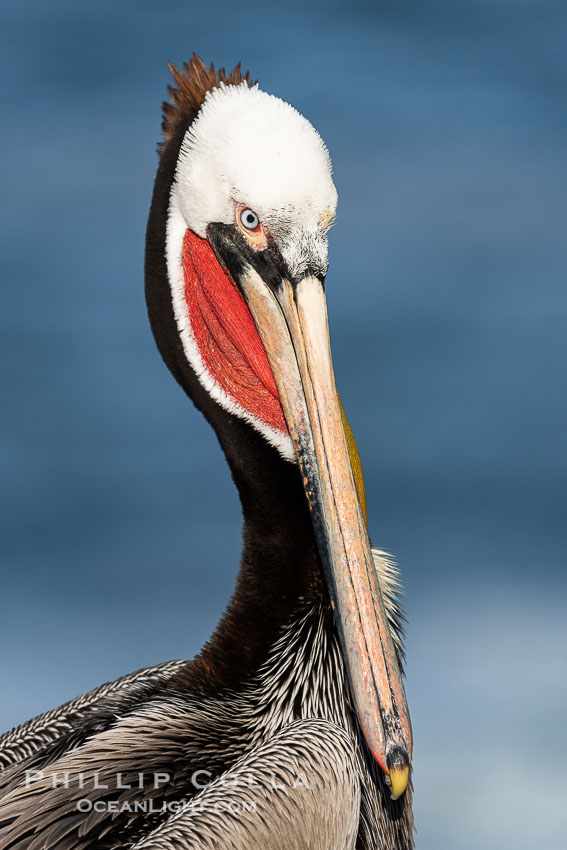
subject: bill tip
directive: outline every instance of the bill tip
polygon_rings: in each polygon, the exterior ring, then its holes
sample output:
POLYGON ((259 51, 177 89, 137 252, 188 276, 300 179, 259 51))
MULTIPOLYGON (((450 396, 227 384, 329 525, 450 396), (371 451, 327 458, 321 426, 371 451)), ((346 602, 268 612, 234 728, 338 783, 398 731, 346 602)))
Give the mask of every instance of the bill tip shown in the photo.
POLYGON ((391 796, 394 800, 399 798, 406 790, 409 780, 409 765, 395 767, 390 769, 389 774, 391 796))

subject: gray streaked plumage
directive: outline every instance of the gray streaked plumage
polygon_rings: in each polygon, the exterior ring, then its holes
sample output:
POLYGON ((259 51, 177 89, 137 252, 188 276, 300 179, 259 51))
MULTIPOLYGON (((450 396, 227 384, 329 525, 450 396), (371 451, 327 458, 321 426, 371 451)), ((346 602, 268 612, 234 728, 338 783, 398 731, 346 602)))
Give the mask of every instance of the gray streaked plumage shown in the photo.
POLYGON ((86 720, 88 716, 96 712, 101 703, 109 697, 122 697, 127 701, 141 698, 147 689, 164 683, 188 662, 182 661, 171 661, 162 663, 151 668, 145 668, 126 675, 114 681, 106 683, 24 723, 0 735, 0 771, 31 756, 64 736, 86 720))
MULTIPOLYGON (((408 822, 383 815, 396 810, 377 764, 366 759, 347 688, 343 660, 329 610, 317 605, 286 627, 255 680, 245 689, 208 702, 178 689, 175 676, 191 662, 175 661, 121 678, 32 721, 0 738, 0 764, 10 764, 0 775, 0 850, 71 850, 135 846, 167 849, 211 846, 244 847, 308 847, 338 850, 352 846, 351 821, 353 817, 364 847, 412 847, 408 822), (322 788, 318 794, 301 794, 299 789, 284 798, 285 808, 270 815, 247 812, 245 824, 225 812, 226 829, 234 824, 234 831, 223 835, 224 844, 209 844, 219 827, 214 803, 222 796, 223 787, 218 778, 252 764, 264 775, 277 756, 277 771, 305 772, 308 785, 322 788), (77 802, 86 797, 91 801, 124 800, 133 805, 154 800, 157 807, 174 802, 189 804, 173 817, 170 811, 103 813, 77 811, 77 802), (301 812, 303 833, 298 832, 297 845, 289 844, 297 829, 290 830, 284 843, 266 844, 264 832, 270 822, 275 830, 291 812, 301 812), (172 781, 160 787, 137 787, 133 777, 154 772, 168 774, 172 781), (344 843, 336 843, 322 828, 326 806, 339 810, 333 829, 344 843), (192 779, 198 770, 207 771, 214 783, 201 792, 192 779), (350 781, 350 765, 345 753, 349 751, 359 787, 358 797, 350 781), (71 776, 68 786, 53 787, 53 777, 71 776), (43 777, 26 784, 26 771, 42 771, 43 777), (123 784, 133 784, 130 790, 116 789, 116 774, 121 774, 123 784), (332 758, 322 740, 328 741, 336 757, 332 758), (258 837, 244 839, 256 827, 258 837)), ((376 564, 389 607, 392 631, 399 631, 399 609, 395 605, 396 569, 377 554, 376 564)), ((270 796, 261 791, 255 799, 268 809, 270 796)), ((246 791, 241 802, 249 802, 246 791)))
POLYGON ((182 847, 188 850, 212 850, 225 847, 242 850, 259 847, 269 850, 302 850, 307 847, 353 849, 356 840, 360 805, 360 786, 349 736, 341 729, 327 720, 300 720, 284 728, 265 743, 244 756, 226 773, 154 831, 134 845, 136 850, 169 850, 173 847, 182 847))

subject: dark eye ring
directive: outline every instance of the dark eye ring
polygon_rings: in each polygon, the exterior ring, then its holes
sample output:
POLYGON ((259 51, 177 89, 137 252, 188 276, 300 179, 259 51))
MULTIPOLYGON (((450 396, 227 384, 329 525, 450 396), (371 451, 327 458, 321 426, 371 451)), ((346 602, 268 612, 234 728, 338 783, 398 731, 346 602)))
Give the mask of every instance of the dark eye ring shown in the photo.
POLYGON ((244 208, 240 213, 239 217, 241 223, 244 228, 251 231, 255 231, 259 228, 259 224, 260 224, 258 215, 254 211, 249 208, 244 208))

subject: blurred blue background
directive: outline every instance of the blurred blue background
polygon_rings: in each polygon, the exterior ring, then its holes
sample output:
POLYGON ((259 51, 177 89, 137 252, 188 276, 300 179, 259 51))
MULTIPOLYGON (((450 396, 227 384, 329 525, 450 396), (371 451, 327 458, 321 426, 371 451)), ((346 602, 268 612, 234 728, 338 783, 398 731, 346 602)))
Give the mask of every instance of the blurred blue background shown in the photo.
POLYGON ((142 278, 144 230, 153 181, 168 59, 180 64, 195 50, 207 60, 230 67, 241 59, 265 89, 287 99, 312 120, 331 148, 340 200, 338 224, 332 231, 328 294, 337 381, 359 442, 367 479, 371 529, 376 543, 396 553, 403 571, 408 615, 408 691, 415 729, 415 806, 419 850, 564 850, 567 845, 566 525, 567 89, 567 8, 563 0, 376 0, 289 2, 279 10, 264 3, 115 2, 3 0, 0 19, 2 119, 1 196, 1 468, 2 635, 0 727, 6 728, 113 677, 165 659, 191 656, 209 635, 232 590, 240 545, 239 504, 214 435, 167 373, 155 349, 145 314, 142 278))

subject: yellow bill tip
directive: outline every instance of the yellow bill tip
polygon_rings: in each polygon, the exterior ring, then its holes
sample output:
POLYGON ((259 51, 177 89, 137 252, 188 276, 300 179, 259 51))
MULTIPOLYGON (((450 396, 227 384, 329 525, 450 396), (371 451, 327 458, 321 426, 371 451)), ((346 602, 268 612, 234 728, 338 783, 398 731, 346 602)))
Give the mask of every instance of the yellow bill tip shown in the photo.
POLYGON ((392 800, 398 799, 406 790, 409 780, 409 765, 391 768, 389 772, 389 776, 392 800))

